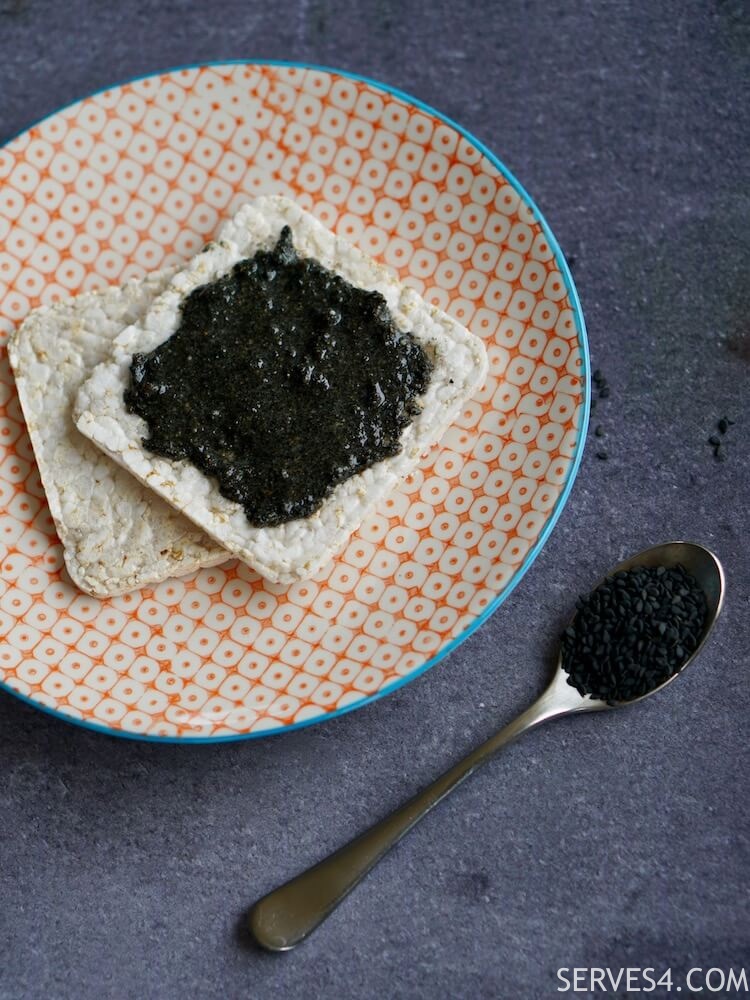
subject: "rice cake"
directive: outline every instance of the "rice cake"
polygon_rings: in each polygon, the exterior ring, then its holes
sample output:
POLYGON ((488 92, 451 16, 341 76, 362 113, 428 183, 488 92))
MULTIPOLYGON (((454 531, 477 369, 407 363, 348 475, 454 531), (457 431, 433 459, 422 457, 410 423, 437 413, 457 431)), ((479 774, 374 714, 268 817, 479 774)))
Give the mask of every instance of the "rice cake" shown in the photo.
POLYGON ((74 413, 79 430, 144 483, 185 514, 224 547, 273 582, 286 584, 311 577, 335 555, 375 505, 417 466, 422 455, 436 443, 458 415, 464 403, 479 389, 487 372, 487 358, 482 342, 445 313, 431 306, 364 253, 330 231, 291 200, 267 196, 245 206, 223 228, 218 237, 174 277, 141 320, 124 329, 114 340, 111 360, 98 366, 79 391, 74 413), (420 400, 422 410, 402 433, 400 454, 377 463, 338 485, 313 515, 271 527, 253 527, 241 506, 221 495, 215 482, 187 461, 170 460, 150 453, 142 443, 149 431, 145 421, 125 408, 124 393, 130 382, 130 366, 134 354, 146 354, 167 340, 179 328, 182 303, 193 290, 228 273, 237 262, 274 246, 284 226, 290 225, 298 255, 316 260, 357 287, 382 293, 398 327, 409 330, 430 356, 434 366, 429 386, 420 400))
POLYGON ((88 294, 33 310, 9 340, 8 353, 50 511, 64 549, 64 558, 70 577, 81 590, 95 597, 114 596, 228 560, 230 555, 192 523, 101 452, 76 430, 71 411, 77 391, 91 371, 109 355, 114 336, 143 317, 156 297, 166 289, 175 270, 88 294))

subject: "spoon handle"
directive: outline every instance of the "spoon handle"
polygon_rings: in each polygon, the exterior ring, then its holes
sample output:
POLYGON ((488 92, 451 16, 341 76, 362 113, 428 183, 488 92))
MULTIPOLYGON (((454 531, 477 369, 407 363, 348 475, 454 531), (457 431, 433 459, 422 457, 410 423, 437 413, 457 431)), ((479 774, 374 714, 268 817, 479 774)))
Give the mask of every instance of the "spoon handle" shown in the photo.
POLYGON ((549 689, 527 710, 451 768, 420 793, 337 851, 259 900, 249 912, 249 928, 257 942, 265 948, 274 951, 289 951, 310 934, 334 909, 389 850, 421 819, 460 783, 504 746, 532 727, 551 717, 565 713, 568 709, 556 704, 549 689))

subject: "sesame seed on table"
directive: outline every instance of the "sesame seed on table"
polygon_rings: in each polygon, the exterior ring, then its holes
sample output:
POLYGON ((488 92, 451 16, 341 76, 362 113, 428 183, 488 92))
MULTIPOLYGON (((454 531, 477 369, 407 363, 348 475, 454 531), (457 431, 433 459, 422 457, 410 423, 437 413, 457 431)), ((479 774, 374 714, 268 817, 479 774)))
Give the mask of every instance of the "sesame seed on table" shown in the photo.
MULTIPOLYGON (((467 127, 508 165, 544 212, 573 269, 588 328, 596 402, 581 468, 568 503, 536 562, 500 609, 444 662, 387 698, 332 722, 270 739, 218 746, 171 746, 122 741, 76 729, 0 694, 0 888, 0 1000, 213 997, 486 998, 558 996, 560 967, 672 967, 676 979, 694 966, 748 968, 748 921, 750 554, 747 544, 748 438, 750 204, 743 185, 750 135, 747 69, 750 52, 750 13, 741 1, 664 0, 658 4, 507 2, 282 0, 269 4, 138 1, 108 7, 89 0, 0 0, 0 143, 70 101, 121 80, 186 63, 235 57, 303 60, 350 70, 405 90, 467 127), (526 737, 468 783, 404 841, 308 942, 287 956, 269 956, 250 947, 240 924, 249 904, 386 813, 527 705, 543 686, 576 603, 617 561, 651 544, 679 537, 714 549, 727 571, 727 602, 722 618, 697 662, 669 689, 626 711, 567 720, 526 737)), ((49 206, 49 227, 62 260, 68 222, 59 206, 49 206)), ((0 290, 5 288, 3 244, 15 236, 0 227, 0 290)), ((157 189, 144 195, 142 211, 151 217, 157 189)), ((104 276, 114 266, 111 253, 99 262, 104 276)))

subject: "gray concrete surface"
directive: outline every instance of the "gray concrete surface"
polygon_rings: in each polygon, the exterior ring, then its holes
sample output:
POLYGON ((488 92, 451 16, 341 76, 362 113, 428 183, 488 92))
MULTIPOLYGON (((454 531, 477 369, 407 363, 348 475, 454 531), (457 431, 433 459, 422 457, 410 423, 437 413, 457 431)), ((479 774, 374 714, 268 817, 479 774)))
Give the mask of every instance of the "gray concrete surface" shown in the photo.
POLYGON ((672 967, 676 984, 691 966, 750 968, 748 678, 750 559, 747 547, 750 192, 750 8, 741 0, 454 2, 316 0, 206 3, 138 0, 113 5, 84 0, 0 0, 0 141, 65 102, 119 79, 190 61, 246 56, 304 59, 354 70, 402 87, 460 121, 499 153, 536 198, 574 264, 595 360, 613 388, 594 416, 605 427, 609 461, 597 461, 591 439, 571 501, 544 551, 510 601, 447 661, 389 698, 330 724, 265 741, 214 747, 140 745, 85 733, 0 696, 0 998, 138 998, 372 998, 536 1000, 559 995, 558 967, 672 967), (417 829, 304 947, 286 957, 261 954, 249 946, 238 925, 247 904, 387 811, 528 703, 545 681, 557 632, 571 611, 573 599, 616 559, 647 544, 682 535, 712 545, 726 564, 729 591, 725 617, 700 662, 668 693, 626 714, 564 721, 519 742, 417 829), (705 440, 722 413, 736 419, 727 463, 715 464, 705 440))

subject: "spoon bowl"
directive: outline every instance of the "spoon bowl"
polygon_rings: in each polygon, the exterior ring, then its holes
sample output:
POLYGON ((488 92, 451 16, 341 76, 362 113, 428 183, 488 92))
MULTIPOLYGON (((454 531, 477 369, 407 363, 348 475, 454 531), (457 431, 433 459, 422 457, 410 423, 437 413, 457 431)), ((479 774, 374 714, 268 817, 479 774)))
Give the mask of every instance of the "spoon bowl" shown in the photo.
POLYGON ((545 691, 528 709, 447 771, 427 788, 344 847, 258 901, 249 913, 249 929, 257 942, 270 951, 287 951, 294 947, 315 929, 389 850, 428 812, 480 766, 496 755, 499 750, 528 730, 552 718, 631 705, 666 687, 696 658, 721 612, 724 594, 724 574, 718 559, 705 547, 692 543, 675 541, 647 549, 619 564, 595 585, 595 589, 616 573, 640 566, 671 568, 681 564, 703 590, 707 607, 705 622, 696 648, 667 680, 644 694, 627 701, 612 703, 580 693, 569 681, 560 654, 552 679, 545 691))
MULTIPOLYGON (((706 616, 698 643, 695 649, 669 678, 641 696, 626 701, 613 703, 602 702, 602 707, 613 708, 634 704, 662 690, 676 679, 698 655, 717 621, 723 605, 725 584, 723 568, 717 557, 707 548, 696 543, 681 541, 673 541, 649 548, 623 561, 615 567, 593 587, 592 591, 618 572, 627 571, 640 566, 672 568, 681 565, 697 582, 704 594, 706 601, 706 616)), ((560 659, 557 667, 562 670, 560 659)), ((589 698, 591 702, 600 700, 589 698)))

